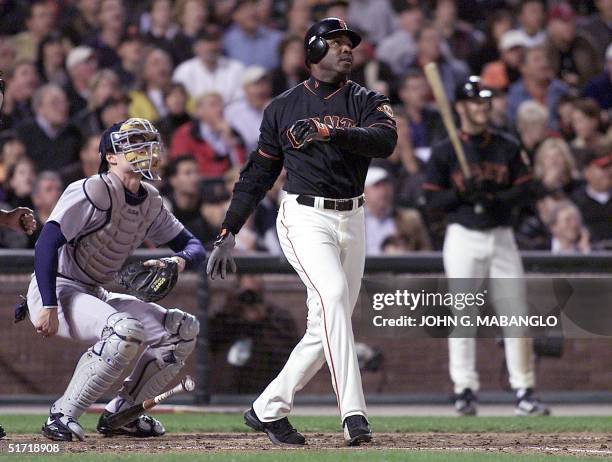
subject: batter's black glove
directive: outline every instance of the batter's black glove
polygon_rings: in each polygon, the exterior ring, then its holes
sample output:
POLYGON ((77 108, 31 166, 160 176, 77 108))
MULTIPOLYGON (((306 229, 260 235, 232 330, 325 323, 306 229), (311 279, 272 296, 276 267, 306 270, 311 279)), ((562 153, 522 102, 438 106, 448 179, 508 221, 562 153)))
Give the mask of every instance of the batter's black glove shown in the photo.
POLYGON ((235 238, 233 234, 226 229, 223 229, 217 237, 217 239, 214 244, 214 248, 209 257, 206 271, 212 280, 218 273, 222 279, 225 279, 227 272, 227 264, 229 263, 232 271, 236 273, 237 269, 236 264, 232 256, 232 251, 235 245, 235 238))
POLYGON ((117 273, 116 279, 118 283, 127 289, 128 293, 146 302, 154 302, 163 299, 173 288, 177 282, 179 270, 177 262, 170 258, 163 258, 159 260, 150 260, 146 262, 140 262, 129 264, 117 273))
POLYGON ((298 148, 312 141, 329 141, 332 135, 333 128, 314 119, 302 119, 294 123, 289 129, 289 137, 295 145, 298 148))

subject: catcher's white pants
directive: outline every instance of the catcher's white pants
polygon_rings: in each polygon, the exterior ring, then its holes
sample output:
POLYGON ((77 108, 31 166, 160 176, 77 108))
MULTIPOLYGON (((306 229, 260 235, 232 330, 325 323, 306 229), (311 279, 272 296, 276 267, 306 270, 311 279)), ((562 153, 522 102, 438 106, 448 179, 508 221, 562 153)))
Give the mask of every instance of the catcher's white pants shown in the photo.
MULTIPOLYGON (((447 278, 492 278, 488 298, 492 300, 497 314, 510 314, 519 315, 527 312, 523 266, 515 242, 512 230, 506 227, 500 227, 488 230, 473 230, 454 223, 447 227, 443 250, 443 258, 445 271, 447 278), (495 278, 511 278, 501 282, 495 278)), ((479 388, 479 380, 476 368, 476 343, 474 338, 449 338, 449 367, 455 393, 459 393, 467 387, 476 392, 479 388)), ((533 387, 535 382, 532 342, 531 338, 504 338, 506 362, 509 374, 510 385, 514 389, 533 387)))
POLYGON ((359 293, 365 258, 365 232, 363 207, 344 212, 314 208, 298 204, 295 195, 287 195, 281 204, 277 220, 277 229, 280 243, 286 257, 306 286, 308 311, 306 333, 292 352, 285 366, 253 404, 253 409, 260 420, 270 422, 287 416, 293 407, 295 393, 304 387, 326 361, 330 370, 332 385, 336 395, 341 418, 359 414, 366 416, 366 409, 357 357, 354 345, 351 317, 359 293))

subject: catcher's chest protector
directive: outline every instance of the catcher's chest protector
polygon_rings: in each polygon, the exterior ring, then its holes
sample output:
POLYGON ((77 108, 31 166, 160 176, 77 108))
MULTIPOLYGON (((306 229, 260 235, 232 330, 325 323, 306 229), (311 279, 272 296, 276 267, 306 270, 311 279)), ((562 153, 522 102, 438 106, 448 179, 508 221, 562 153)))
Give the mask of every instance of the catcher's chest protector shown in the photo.
POLYGON ((107 212, 107 220, 102 227, 80 238, 75 245, 75 261, 83 271, 93 279, 102 284, 112 281, 116 272, 120 270, 131 253, 141 245, 149 228, 162 209, 162 199, 157 189, 147 183, 142 183, 147 192, 147 198, 139 205, 133 206, 126 203, 124 187, 120 179, 112 173, 108 173, 91 177, 85 182, 84 187, 88 198, 96 208, 107 212))

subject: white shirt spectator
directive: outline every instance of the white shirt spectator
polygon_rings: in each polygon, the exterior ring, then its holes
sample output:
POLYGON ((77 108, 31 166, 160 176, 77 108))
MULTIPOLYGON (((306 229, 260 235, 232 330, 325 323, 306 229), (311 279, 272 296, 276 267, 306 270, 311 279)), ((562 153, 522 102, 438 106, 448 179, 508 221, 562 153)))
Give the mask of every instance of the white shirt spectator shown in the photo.
POLYGON ((195 98, 204 93, 213 91, 221 94, 226 104, 241 98, 243 94, 241 77, 244 70, 244 65, 237 61, 224 57, 219 57, 216 69, 212 70, 205 66, 200 58, 195 57, 180 64, 176 69, 173 75, 173 80, 184 85, 190 95, 195 98))
POLYGON ((520 34, 520 40, 524 43, 527 48, 530 48, 543 45, 546 41, 547 36, 545 31, 543 30, 538 31, 535 35, 532 36, 527 34, 523 29, 517 29, 520 34))
POLYGON ((386 238, 396 234, 397 230, 394 218, 391 215, 381 219, 368 212, 366 207, 365 214, 365 225, 366 247, 366 255, 382 255, 382 245, 386 238))
POLYGON ((245 143, 247 152, 251 152, 257 148, 260 128, 263 118, 263 109, 259 110, 250 105, 246 99, 241 99, 230 104, 225 111, 225 118, 229 123, 240 135, 245 143))

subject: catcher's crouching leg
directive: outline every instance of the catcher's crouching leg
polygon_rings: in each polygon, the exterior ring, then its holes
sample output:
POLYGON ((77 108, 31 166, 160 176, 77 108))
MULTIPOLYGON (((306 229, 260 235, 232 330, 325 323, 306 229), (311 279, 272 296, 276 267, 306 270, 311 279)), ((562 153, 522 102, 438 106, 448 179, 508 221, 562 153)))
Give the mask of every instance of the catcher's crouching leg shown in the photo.
POLYGON ((135 358, 141 344, 145 339, 144 327, 141 322, 124 313, 116 313, 108 317, 107 324, 101 336, 101 340, 84 353, 77 364, 72 378, 63 396, 52 405, 49 418, 42 428, 43 435, 52 440, 67 441, 72 441, 73 436, 84 441, 84 431, 77 421, 87 408, 103 395, 108 389, 120 376, 131 361, 135 358))
POLYGON ((156 419, 144 414, 134 421, 118 429, 110 429, 106 424, 107 418, 115 413, 162 393, 184 365, 187 358, 195 348, 199 329, 199 322, 195 316, 177 309, 169 309, 164 320, 164 327, 169 336, 159 344, 148 348, 143 354, 131 375, 125 380, 118 397, 109 404, 98 422, 97 431, 107 436, 118 435, 129 435, 139 437, 151 437, 164 435, 165 430, 162 424, 156 419))

